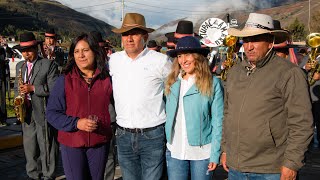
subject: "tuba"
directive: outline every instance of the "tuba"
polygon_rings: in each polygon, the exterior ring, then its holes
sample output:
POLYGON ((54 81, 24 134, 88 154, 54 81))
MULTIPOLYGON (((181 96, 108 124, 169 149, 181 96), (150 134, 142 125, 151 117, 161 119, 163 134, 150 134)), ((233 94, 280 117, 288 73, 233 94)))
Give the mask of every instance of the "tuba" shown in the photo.
POLYGON ((22 72, 22 68, 25 63, 24 63, 20 69, 19 71, 18 80, 18 95, 14 100, 14 107, 15 113, 17 117, 17 118, 22 124, 25 120, 26 116, 26 111, 25 96, 20 90, 20 85, 24 84, 23 83, 22 72))
POLYGON ((236 43, 238 38, 234 36, 230 35, 227 35, 224 40, 223 43, 224 45, 228 47, 227 54, 226 53, 225 67, 221 72, 221 80, 225 81, 227 77, 228 70, 235 64, 238 58, 236 54, 236 61, 233 60, 233 56, 235 48, 236 43))
POLYGON ((319 73, 320 71, 320 66, 316 59, 317 55, 317 51, 320 45, 320 33, 310 33, 306 38, 306 45, 312 48, 309 54, 309 58, 307 63, 310 64, 311 64, 311 68, 309 72, 308 73, 308 81, 310 86, 312 86, 316 81, 313 77, 315 73, 319 73))

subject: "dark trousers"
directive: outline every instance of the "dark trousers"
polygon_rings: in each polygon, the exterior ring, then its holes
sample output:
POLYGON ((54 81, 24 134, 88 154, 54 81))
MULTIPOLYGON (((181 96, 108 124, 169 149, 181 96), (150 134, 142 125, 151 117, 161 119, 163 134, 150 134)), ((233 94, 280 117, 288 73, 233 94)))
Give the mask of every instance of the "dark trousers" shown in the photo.
POLYGON ((317 138, 320 143, 320 101, 316 101, 318 102, 313 102, 312 105, 312 109, 314 121, 314 125, 316 126, 317 130, 317 138))
POLYGON ((71 180, 103 180, 104 176, 104 172, 106 164, 109 147, 109 142, 95 147, 91 147, 75 148, 66 146, 61 144, 61 153, 64 171, 65 175, 66 175, 66 179, 71 180))

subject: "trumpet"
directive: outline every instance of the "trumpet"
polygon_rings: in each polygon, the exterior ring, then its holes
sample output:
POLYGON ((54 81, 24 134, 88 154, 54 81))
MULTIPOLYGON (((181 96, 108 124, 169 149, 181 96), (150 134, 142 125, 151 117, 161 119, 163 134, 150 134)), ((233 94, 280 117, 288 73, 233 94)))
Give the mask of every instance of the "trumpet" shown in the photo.
POLYGON ((224 68, 221 72, 221 78, 224 82, 227 78, 227 75, 228 71, 236 62, 238 58, 236 54, 236 61, 233 60, 233 56, 235 48, 236 43, 238 38, 234 36, 230 35, 227 35, 224 40, 223 43, 224 45, 228 47, 227 53, 226 55, 225 66, 224 68))
POLYGON ((320 71, 320 66, 317 60, 316 59, 317 55, 317 51, 320 45, 320 33, 310 33, 306 38, 306 45, 312 48, 309 54, 309 58, 307 63, 310 64, 311 64, 311 68, 309 72, 308 73, 308 81, 310 86, 312 86, 316 81, 313 77, 315 73, 319 73, 320 71))

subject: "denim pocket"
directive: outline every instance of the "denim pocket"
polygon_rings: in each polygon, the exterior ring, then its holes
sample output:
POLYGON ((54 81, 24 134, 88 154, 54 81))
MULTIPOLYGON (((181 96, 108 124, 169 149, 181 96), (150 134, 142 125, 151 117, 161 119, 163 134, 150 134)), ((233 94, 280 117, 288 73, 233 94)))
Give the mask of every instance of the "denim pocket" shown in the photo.
POLYGON ((163 138, 164 136, 164 126, 161 126, 153 130, 145 132, 143 132, 143 136, 147 139, 154 139, 163 138))
POLYGON ((125 134, 125 130, 124 130, 117 128, 115 134, 115 136, 119 138, 120 137, 124 135, 125 134))

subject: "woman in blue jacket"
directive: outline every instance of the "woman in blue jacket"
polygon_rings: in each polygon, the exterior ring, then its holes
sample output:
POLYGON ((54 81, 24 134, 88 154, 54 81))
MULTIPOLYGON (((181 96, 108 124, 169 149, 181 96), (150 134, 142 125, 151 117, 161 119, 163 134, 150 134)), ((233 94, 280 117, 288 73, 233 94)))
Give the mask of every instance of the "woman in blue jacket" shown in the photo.
POLYGON ((176 49, 167 52, 168 55, 174 58, 172 71, 169 75, 166 84, 165 90, 167 102, 166 107, 167 118, 165 128, 166 132, 167 144, 166 159, 167 157, 167 170, 169 180, 187 180, 190 173, 191 175, 191 180, 206 180, 212 179, 212 173, 219 163, 220 149, 220 144, 222 133, 223 105, 223 91, 220 80, 211 74, 206 56, 210 50, 201 48, 200 41, 191 36, 187 36, 180 39, 177 44, 176 49))

